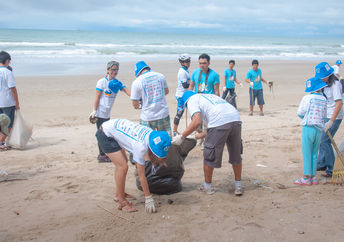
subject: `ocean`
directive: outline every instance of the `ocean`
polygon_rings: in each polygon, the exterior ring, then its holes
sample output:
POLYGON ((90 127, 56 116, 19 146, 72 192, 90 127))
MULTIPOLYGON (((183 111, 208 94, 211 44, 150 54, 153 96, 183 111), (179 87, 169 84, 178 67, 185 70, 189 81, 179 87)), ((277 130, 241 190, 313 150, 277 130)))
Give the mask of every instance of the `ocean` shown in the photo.
POLYGON ((189 53, 194 60, 202 53, 208 53, 212 59, 250 59, 254 58, 261 59, 292 60, 330 60, 341 58, 344 54, 344 40, 333 37, 289 37, 246 35, 196 34, 154 33, 107 32, 85 31, 37 30, 20 30, 0 29, 0 50, 4 50, 10 53, 12 57, 12 65, 16 75, 70 75, 103 73, 106 62, 116 60, 120 62, 144 60, 148 61, 165 60, 177 60, 178 55, 182 53, 189 53))

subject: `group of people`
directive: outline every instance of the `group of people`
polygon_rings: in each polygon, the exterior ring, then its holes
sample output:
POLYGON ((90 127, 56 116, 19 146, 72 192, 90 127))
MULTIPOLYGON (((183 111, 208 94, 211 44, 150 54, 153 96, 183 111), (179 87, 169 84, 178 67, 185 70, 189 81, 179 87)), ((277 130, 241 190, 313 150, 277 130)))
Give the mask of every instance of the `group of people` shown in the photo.
MULTIPOLYGON (((114 200, 118 202, 118 209, 130 212, 137 211, 128 200, 135 198, 125 192, 125 184, 128 167, 128 158, 125 151, 128 151, 135 165, 145 198, 145 210, 150 213, 156 212, 156 207, 147 182, 145 170, 145 163, 152 162, 152 173, 155 167, 162 165, 166 166, 167 155, 171 145, 181 145, 186 138, 204 139, 203 158, 204 181, 197 189, 210 195, 215 192, 212 182, 214 168, 220 168, 222 164, 222 155, 226 144, 228 152, 228 161, 232 166, 234 173, 234 195, 243 195, 243 190, 241 182, 243 147, 241 137, 242 124, 238 110, 226 100, 227 95, 235 96, 235 84, 244 85, 236 79, 235 60, 230 60, 228 68, 224 71, 223 88, 222 98, 219 91, 220 81, 219 75, 210 68, 210 56, 202 53, 198 58, 199 66, 190 76, 189 70, 191 58, 188 54, 179 55, 180 68, 177 76, 178 80, 176 93, 177 109, 172 131, 170 122, 169 109, 165 98, 169 91, 165 76, 152 70, 143 60, 136 63, 134 73, 136 78, 129 89, 120 81, 116 78, 119 71, 119 63, 111 60, 107 65, 106 76, 98 81, 96 87, 96 95, 92 111, 89 117, 91 123, 95 123, 97 127, 96 137, 99 149, 98 162, 114 162, 116 189, 114 200), (121 91, 130 97, 133 108, 141 110, 139 123, 120 118, 110 120, 110 115, 116 96, 121 91), (191 115, 191 121, 183 132, 178 133, 178 125, 186 107, 191 115)), ((303 126, 302 131, 303 176, 293 182, 299 185, 307 185, 318 184, 315 171, 324 170, 324 176, 331 177, 335 158, 327 132, 334 136, 340 125, 343 118, 343 87, 339 80, 339 67, 342 63, 339 59, 333 68, 325 61, 315 67, 315 76, 306 81, 306 92, 310 93, 303 98, 297 112, 303 126)), ((10 66, 11 56, 3 50, 0 54, 0 150, 7 150, 5 140, 12 128, 15 110, 20 108, 18 96, 14 79, 10 66)), ((249 115, 253 115, 253 108, 256 98, 260 109, 260 115, 264 115, 263 110, 264 100, 262 82, 269 84, 263 77, 257 60, 252 60, 252 69, 248 71, 245 81, 249 84, 250 104, 250 111, 249 115)))
POLYGON ((323 177, 332 177, 335 158, 329 135, 334 136, 336 133, 343 119, 343 87, 340 81, 339 68, 342 63, 341 60, 337 60, 336 65, 332 67, 326 62, 322 62, 315 67, 315 76, 306 81, 306 88, 305 92, 311 93, 304 96, 300 104, 297 112, 298 116, 302 119, 301 123, 302 127, 302 143, 303 165, 303 176, 293 182, 300 185, 314 185, 318 184, 318 180, 316 176, 316 171, 324 171, 323 177))
POLYGON ((176 95, 178 106, 172 133, 170 122, 169 110, 166 100, 166 96, 169 92, 166 78, 161 74, 152 70, 144 61, 140 61, 135 64, 135 77, 130 90, 125 87, 123 83, 116 79, 120 63, 112 61, 107 64, 107 76, 98 81, 96 88, 96 98, 94 104, 94 109, 90 115, 90 121, 97 124, 97 137, 100 153, 98 157, 99 162, 113 162, 115 166, 115 175, 116 187, 115 200, 119 202, 118 209, 132 212, 136 210, 128 200, 134 197, 125 192, 125 180, 128 169, 128 159, 124 150, 128 151, 136 165, 139 179, 146 199, 145 206, 147 212, 155 212, 156 210, 153 198, 150 193, 145 174, 145 162, 153 163, 153 168, 159 165, 166 165, 166 158, 170 145, 181 145, 186 138, 205 138, 204 147, 204 181, 197 189, 208 194, 212 194, 216 191, 212 185, 213 169, 221 167, 224 145, 227 145, 229 160, 233 167, 235 179, 234 181, 235 195, 242 195, 243 191, 241 182, 242 160, 241 122, 238 110, 219 96, 219 75, 209 68, 211 58, 206 54, 199 55, 199 66, 190 77, 189 70, 191 57, 185 54, 178 57, 181 67, 178 73, 178 79, 176 95), (139 123, 135 123, 125 119, 115 119, 109 120, 112 105, 119 90, 130 96, 133 108, 141 110, 139 123), (191 122, 183 133, 178 133, 177 129, 185 108, 191 113, 191 122))

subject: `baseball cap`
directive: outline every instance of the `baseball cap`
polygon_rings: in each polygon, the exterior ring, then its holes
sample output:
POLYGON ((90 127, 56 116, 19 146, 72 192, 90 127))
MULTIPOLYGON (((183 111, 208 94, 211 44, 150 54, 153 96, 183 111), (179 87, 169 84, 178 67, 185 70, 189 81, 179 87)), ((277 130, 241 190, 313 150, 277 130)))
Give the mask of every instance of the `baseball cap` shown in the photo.
POLYGON ((342 64, 342 61, 341 60, 337 60, 336 63, 337 65, 342 64))
POLYGON ((258 60, 254 59, 253 61, 252 59, 252 65, 257 64, 259 64, 258 60))

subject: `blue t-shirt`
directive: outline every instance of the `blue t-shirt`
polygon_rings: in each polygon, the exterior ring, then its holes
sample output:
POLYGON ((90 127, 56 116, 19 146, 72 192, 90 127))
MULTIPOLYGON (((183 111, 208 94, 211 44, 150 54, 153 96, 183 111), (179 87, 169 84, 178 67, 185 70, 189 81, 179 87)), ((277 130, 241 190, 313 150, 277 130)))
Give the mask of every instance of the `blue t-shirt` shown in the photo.
POLYGON ((226 77, 226 88, 235 88, 235 84, 236 72, 233 68, 232 72, 228 67, 224 72, 224 76, 226 77))
POLYGON ((253 87, 254 90, 258 90, 263 88, 262 86, 261 77, 262 73, 260 69, 258 67, 257 71, 256 71, 252 69, 251 69, 247 72, 246 79, 249 79, 254 84, 253 87))
POLYGON ((214 94, 215 94, 214 88, 215 84, 216 84, 220 83, 219 76, 216 72, 211 69, 209 69, 209 73, 206 85, 205 84, 206 77, 207 73, 201 73, 201 78, 200 82, 198 82, 199 78, 199 73, 200 75, 201 69, 199 68, 192 73, 191 79, 194 83, 195 85, 195 89, 193 90, 197 93, 214 94))

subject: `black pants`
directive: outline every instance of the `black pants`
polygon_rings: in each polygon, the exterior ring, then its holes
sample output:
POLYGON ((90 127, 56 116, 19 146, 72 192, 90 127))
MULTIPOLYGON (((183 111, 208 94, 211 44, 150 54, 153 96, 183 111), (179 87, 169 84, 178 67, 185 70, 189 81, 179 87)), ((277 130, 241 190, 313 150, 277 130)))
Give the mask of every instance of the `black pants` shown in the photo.
MULTIPOLYGON (((98 116, 98 120, 96 124, 98 130, 100 126, 105 122, 111 119, 109 117, 108 119, 100 118, 98 116)), ((106 154, 104 153, 98 143, 99 153, 100 156, 102 156, 106 154)))
POLYGON ((235 91, 235 89, 233 88, 226 88, 226 89, 223 93, 222 98, 225 99, 228 93, 229 92, 231 96, 234 95, 235 91))

